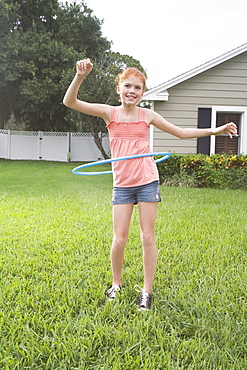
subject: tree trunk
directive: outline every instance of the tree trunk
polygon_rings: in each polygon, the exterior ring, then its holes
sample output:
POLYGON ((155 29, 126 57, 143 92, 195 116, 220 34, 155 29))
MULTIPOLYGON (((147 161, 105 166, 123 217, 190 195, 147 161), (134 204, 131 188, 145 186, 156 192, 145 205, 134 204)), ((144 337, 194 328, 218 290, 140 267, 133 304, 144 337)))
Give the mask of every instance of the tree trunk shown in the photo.
POLYGON ((105 150, 104 149, 103 144, 102 146, 102 141, 103 137, 102 132, 99 132, 98 129, 98 125, 94 125, 96 124, 92 125, 91 126, 91 132, 93 135, 94 141, 97 147, 100 151, 101 152, 104 159, 109 159, 109 157, 105 150))
POLYGON ((101 152, 104 159, 109 159, 109 157, 107 153, 105 151, 102 144, 102 136, 101 138, 97 137, 94 136, 94 141, 100 151, 101 152))

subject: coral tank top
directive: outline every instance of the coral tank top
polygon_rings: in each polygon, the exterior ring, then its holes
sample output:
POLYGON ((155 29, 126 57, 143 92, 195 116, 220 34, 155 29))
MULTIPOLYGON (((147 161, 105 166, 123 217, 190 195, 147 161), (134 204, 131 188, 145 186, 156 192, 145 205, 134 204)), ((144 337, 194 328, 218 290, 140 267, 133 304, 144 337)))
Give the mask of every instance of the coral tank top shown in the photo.
MULTIPOLYGON (((142 108, 139 108, 138 117, 138 122, 118 122, 118 108, 114 106, 112 113, 112 118, 107 126, 109 133, 110 145, 112 158, 127 156, 145 153, 151 153, 149 138, 149 124, 145 121, 146 109, 142 108)), ((150 183, 154 181, 159 180, 159 176, 156 164, 155 163, 153 157, 143 157, 145 158, 140 158, 118 161, 112 163, 113 177, 114 187, 131 187, 138 186, 150 183)))

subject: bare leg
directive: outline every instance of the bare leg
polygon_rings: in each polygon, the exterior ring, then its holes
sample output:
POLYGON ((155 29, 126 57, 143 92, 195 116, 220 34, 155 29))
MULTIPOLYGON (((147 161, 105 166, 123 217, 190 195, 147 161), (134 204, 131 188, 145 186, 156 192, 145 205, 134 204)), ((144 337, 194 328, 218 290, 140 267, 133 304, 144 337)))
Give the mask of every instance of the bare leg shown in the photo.
POLYGON ((127 242, 129 230, 130 222, 133 210, 134 203, 129 203, 131 204, 115 205, 113 207, 113 241, 111 249, 111 260, 113 280, 113 284, 121 286, 122 282, 121 281, 122 270, 124 259, 124 249, 127 242))
POLYGON ((152 202, 148 203, 140 202, 139 204, 140 222, 140 226, 141 238, 143 249, 143 254, 144 276, 144 291, 148 293, 152 293, 152 285, 156 268, 157 260, 157 253, 155 237, 155 230, 156 218, 158 203, 156 202, 152 202))

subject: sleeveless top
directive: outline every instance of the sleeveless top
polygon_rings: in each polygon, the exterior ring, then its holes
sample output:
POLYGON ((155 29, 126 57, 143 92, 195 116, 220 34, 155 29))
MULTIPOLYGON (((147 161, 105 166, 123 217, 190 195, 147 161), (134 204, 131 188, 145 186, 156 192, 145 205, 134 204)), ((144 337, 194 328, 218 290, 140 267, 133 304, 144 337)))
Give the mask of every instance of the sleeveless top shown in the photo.
MULTIPOLYGON (((149 125, 145 120, 146 110, 143 108, 139 108, 138 117, 138 122, 118 122, 118 108, 114 107, 112 111, 112 118, 107 126, 109 134, 111 152, 112 158, 127 156, 145 153, 151 153, 148 132, 149 134, 149 125)), ((146 157, 140 158, 112 162, 113 178, 114 187, 131 187, 143 185, 159 180, 159 176, 156 164, 155 163, 153 157, 146 157)))

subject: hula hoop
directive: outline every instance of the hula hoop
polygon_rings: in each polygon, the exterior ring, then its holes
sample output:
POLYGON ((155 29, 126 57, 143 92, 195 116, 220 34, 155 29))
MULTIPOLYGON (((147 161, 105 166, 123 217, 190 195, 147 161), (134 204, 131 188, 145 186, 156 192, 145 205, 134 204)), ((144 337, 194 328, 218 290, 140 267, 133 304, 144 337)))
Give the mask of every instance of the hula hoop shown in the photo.
POLYGON ((115 158, 100 161, 88 163, 77 167, 72 170, 72 173, 76 175, 82 175, 86 176, 112 174, 112 171, 89 172, 84 172, 80 171, 81 169, 98 165, 111 163, 113 162, 131 159, 153 156, 164 155, 163 157, 156 160, 155 159, 155 163, 159 163, 171 157, 171 153, 163 152, 159 152, 155 153, 146 153, 128 156, 115 158))

